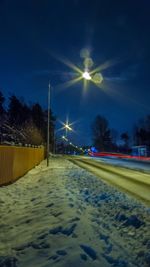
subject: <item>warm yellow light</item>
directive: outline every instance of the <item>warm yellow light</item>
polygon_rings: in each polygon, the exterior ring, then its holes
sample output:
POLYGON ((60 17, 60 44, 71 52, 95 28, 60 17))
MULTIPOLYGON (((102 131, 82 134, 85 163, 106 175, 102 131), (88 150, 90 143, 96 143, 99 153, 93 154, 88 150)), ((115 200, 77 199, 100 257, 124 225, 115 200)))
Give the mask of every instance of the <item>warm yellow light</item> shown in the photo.
POLYGON ((91 80, 91 77, 88 71, 85 71, 82 75, 83 78, 87 80, 91 80))
POLYGON ((65 128, 71 131, 72 131, 72 128, 67 124, 65 124, 65 128))

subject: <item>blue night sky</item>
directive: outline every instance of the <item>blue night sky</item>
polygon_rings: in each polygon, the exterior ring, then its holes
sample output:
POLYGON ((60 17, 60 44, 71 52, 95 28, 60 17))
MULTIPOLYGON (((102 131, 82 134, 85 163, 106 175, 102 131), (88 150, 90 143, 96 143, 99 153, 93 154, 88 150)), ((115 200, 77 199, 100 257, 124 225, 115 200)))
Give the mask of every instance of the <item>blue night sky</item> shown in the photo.
POLYGON ((120 133, 124 131, 131 133, 134 124, 141 118, 150 113, 150 77, 149 73, 150 59, 150 0, 144 0, 121 1, 115 0, 95 0, 91 1, 77 0, 25 0, 0 0, 0 87, 6 98, 12 94, 24 98, 27 103, 39 102, 42 106, 46 108, 47 102, 47 95, 48 81, 50 80, 52 87, 52 110, 59 120, 64 121, 68 115, 70 123, 76 121, 73 127, 77 131, 70 136, 77 144, 86 144, 90 143, 91 137, 91 124, 97 114, 101 114, 107 118, 111 128, 116 129, 120 133), (90 81, 86 90, 83 90, 83 80, 68 88, 64 88, 63 84, 70 80, 76 75, 75 71, 64 64, 57 58, 64 57, 68 59, 81 69, 84 69, 83 59, 81 56, 81 50, 87 48, 94 63, 92 69, 107 62, 109 67, 101 70, 104 80, 105 86, 101 88, 96 86, 90 81))

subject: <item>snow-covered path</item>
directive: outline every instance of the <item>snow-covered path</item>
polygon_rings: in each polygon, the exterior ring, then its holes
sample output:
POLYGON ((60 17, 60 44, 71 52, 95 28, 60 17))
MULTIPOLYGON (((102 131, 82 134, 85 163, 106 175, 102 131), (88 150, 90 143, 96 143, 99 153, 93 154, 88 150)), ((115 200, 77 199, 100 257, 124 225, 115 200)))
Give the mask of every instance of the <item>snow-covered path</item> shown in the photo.
POLYGON ((96 267, 117 266, 121 267, 134 266, 150 266, 150 209, 145 207, 134 199, 124 194, 109 186, 93 175, 66 160, 62 158, 54 158, 50 160, 50 167, 46 169, 46 162, 43 162, 14 184, 9 186, 0 188, 0 267, 51 267, 56 266, 63 267, 98 266, 96 267))

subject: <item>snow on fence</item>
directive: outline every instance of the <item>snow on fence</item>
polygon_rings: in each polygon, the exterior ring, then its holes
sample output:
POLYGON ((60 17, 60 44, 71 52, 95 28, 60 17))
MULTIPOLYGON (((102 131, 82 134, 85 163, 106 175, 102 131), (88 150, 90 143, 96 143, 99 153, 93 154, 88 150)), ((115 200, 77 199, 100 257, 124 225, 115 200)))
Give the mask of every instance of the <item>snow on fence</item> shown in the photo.
POLYGON ((44 158, 44 149, 43 147, 39 148, 23 147, 7 146, 0 146, 0 185, 5 185, 13 182, 23 175, 35 166, 41 162, 44 158))

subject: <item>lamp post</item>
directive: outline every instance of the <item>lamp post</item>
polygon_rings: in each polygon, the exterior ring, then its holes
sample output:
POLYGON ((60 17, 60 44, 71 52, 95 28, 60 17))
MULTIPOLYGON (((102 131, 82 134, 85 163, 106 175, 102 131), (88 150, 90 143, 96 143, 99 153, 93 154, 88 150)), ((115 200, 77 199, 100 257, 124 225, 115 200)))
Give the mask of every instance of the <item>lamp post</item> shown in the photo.
MULTIPOLYGON (((65 139, 64 137, 63 139, 68 141, 67 137, 69 137, 67 135, 68 131, 73 131, 73 130, 70 126, 68 122, 64 125, 64 127, 66 131, 65 139)), ((66 147, 65 152, 67 155, 67 149, 66 147)))
POLYGON ((49 165, 49 145, 50 141, 49 143, 50 139, 49 141, 50 135, 49 131, 50 133, 50 83, 49 81, 48 90, 48 111, 47 115, 48 119, 47 126, 47 168, 49 165))

